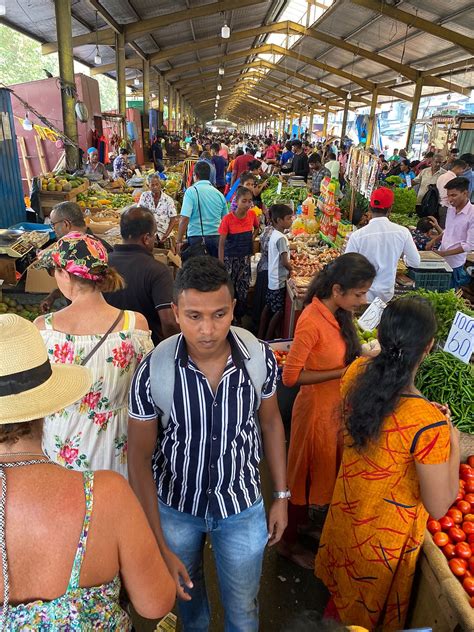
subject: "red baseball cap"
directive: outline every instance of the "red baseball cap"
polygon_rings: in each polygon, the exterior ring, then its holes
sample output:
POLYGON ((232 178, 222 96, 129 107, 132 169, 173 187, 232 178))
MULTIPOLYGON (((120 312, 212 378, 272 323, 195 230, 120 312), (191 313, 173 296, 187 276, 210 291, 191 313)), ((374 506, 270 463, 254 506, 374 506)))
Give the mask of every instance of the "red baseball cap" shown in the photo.
POLYGON ((382 209, 387 209, 393 206, 394 200, 394 194, 393 190, 386 187, 381 187, 381 188, 374 190, 371 195, 370 202, 370 206, 375 209, 379 208, 382 209))

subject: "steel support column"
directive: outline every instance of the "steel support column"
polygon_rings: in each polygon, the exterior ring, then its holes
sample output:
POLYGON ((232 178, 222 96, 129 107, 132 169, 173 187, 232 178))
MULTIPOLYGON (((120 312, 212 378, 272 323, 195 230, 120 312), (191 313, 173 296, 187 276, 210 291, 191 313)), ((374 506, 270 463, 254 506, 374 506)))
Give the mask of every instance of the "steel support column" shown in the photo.
MULTIPOLYGON (((63 123, 64 132, 74 143, 78 144, 78 135, 75 108, 75 84, 73 58, 71 17, 71 3, 60 0, 55 0, 55 11, 58 45, 59 70, 62 83, 61 96, 63 123)), ((75 169, 79 167, 79 151, 77 147, 65 144, 66 162, 68 169, 75 169)))
MULTIPOLYGON (((116 34, 116 56, 117 78, 118 102, 119 110, 119 114, 123 116, 126 121, 126 88, 125 65, 125 39, 123 34, 116 34)), ((124 123, 124 128, 123 133, 125 139, 127 136, 126 122, 124 123)))

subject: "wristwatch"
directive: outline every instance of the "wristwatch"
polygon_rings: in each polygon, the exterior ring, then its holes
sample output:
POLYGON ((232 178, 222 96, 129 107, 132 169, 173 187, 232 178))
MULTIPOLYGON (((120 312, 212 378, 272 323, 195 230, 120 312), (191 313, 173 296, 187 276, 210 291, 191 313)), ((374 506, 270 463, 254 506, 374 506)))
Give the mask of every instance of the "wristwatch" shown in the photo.
POLYGON ((290 499, 291 497, 291 492, 288 490, 284 491, 274 491, 273 494, 273 498, 276 499, 290 499))

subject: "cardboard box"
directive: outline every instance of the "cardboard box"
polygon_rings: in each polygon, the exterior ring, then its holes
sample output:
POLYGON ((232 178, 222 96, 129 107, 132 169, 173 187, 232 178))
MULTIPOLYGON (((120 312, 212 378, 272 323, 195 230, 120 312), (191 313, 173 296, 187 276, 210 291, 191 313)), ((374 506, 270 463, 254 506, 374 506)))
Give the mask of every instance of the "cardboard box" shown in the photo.
POLYGON ((25 292, 30 293, 44 293, 48 294, 58 288, 55 278, 49 275, 46 269, 42 268, 38 269, 31 266, 27 269, 26 273, 25 292))
POLYGON ((163 264, 168 265, 168 252, 166 249, 158 248, 154 248, 153 251, 153 255, 156 261, 158 261, 163 264))
POLYGON ((0 279, 4 281, 5 284, 12 285, 16 285, 17 281, 15 259, 11 257, 5 256, 0 256, 0 279))

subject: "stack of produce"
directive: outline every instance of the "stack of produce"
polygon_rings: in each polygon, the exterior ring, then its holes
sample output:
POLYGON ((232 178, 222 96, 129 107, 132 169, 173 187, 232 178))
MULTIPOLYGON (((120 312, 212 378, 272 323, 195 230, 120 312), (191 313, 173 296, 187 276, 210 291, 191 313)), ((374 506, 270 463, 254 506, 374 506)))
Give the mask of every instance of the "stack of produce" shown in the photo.
POLYGON ((273 352, 279 368, 283 368, 284 364, 285 365, 286 361, 289 351, 285 350, 274 350, 273 348, 273 352))
POLYGON ((319 219, 314 219, 298 216, 293 222, 291 228, 291 234, 295 236, 316 235, 319 231, 320 224, 319 219))
POLYGON ((390 212, 390 221, 391 221, 397 224, 409 228, 417 227, 416 226, 420 218, 415 214, 411 214, 397 213, 390 212))
POLYGON ((301 248, 299 252, 291 249, 291 262, 293 267, 292 276, 292 280, 295 285, 301 287, 306 287, 310 282, 313 276, 321 270, 326 265, 339 256, 339 252, 335 249, 326 247, 313 250, 306 248, 301 248))
POLYGON ((15 313, 28 320, 33 321, 41 314, 41 312, 39 304, 24 304, 17 300, 4 296, 2 302, 0 302, 0 314, 11 313, 15 313))
POLYGON ((474 310, 472 310, 469 303, 461 297, 457 296, 454 290, 439 293, 438 292, 420 289, 408 293, 404 296, 421 296, 427 299, 431 304, 436 314, 438 325, 438 330, 436 336, 436 341, 444 341, 446 340, 457 311, 461 311, 467 315, 474 317, 474 310))
POLYGON ((128 193, 111 193, 113 192, 103 190, 99 192, 91 186, 87 191, 78 194, 77 199, 79 205, 83 208, 88 208, 93 215, 96 214, 103 217, 108 216, 103 212, 121 209, 134 203, 134 199, 132 195, 128 193))
POLYGON ((427 527, 432 536, 434 542, 442 551, 448 561, 449 566, 453 574, 461 583, 469 598, 470 605, 474 608, 474 454, 468 458, 468 462, 460 465, 460 472, 459 491, 455 501, 445 516, 438 520, 432 518, 428 520, 427 527))
POLYGON ((474 366, 466 364, 447 352, 441 350, 432 353, 427 356, 419 368, 416 378, 416 386, 428 400, 449 405, 451 412, 453 424, 462 432, 474 434, 474 366))
POLYGON ((167 172, 167 179, 162 183, 163 185, 164 191, 174 199, 175 199, 177 193, 180 191, 181 187, 182 174, 178 172, 167 172))
POLYGON ((41 176, 41 190, 51 192, 69 192, 83 185, 88 180, 77 176, 73 176, 63 171, 60 172, 52 173, 47 173, 41 176))
POLYGON ((307 187, 296 187, 283 184, 280 194, 278 191, 279 178, 275 176, 271 176, 268 180, 268 185, 262 192, 262 200, 266 207, 270 207, 272 204, 281 203, 293 202, 295 208, 300 205, 307 196, 308 192, 307 187))

